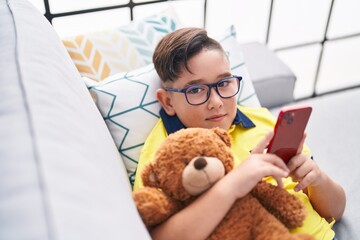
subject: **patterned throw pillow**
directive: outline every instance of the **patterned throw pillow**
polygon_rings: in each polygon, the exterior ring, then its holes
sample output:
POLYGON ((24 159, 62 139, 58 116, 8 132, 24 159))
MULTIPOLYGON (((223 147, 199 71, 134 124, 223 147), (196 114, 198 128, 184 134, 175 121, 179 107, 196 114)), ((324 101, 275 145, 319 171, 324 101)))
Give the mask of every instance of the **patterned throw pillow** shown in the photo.
POLYGON ((72 59, 81 75, 87 77, 96 81, 100 81, 113 74, 142 67, 152 62, 152 54, 157 43, 163 36, 179 27, 174 12, 170 10, 160 14, 146 18, 140 21, 131 23, 118 29, 76 36, 71 38, 64 39, 63 42, 72 59))
MULTIPOLYGON (((153 63, 136 70, 116 74, 107 78, 99 83, 94 82, 89 79, 84 79, 111 133, 126 166, 131 184, 133 184, 138 161, 141 149, 148 135, 158 119, 160 106, 156 99, 155 92, 160 86, 160 80, 154 68, 153 63)), ((226 32, 225 36, 219 40, 222 45, 229 55, 233 74, 243 76, 242 86, 238 98, 238 104, 255 107, 260 106, 259 102, 248 74, 241 50, 241 46, 236 40, 234 28, 229 28, 226 32)))

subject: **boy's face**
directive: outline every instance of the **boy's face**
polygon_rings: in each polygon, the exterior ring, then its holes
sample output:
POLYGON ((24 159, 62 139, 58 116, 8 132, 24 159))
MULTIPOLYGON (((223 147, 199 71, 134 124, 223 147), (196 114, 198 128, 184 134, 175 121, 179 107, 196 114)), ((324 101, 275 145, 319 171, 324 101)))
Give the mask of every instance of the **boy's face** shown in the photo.
MULTIPOLYGON (((157 96, 161 104, 168 115, 176 115, 186 127, 197 127, 208 128, 219 127, 228 130, 230 127, 235 117, 237 109, 236 102, 236 96, 226 99, 220 97, 217 93, 215 88, 211 88, 210 98, 203 104, 194 106, 189 104, 185 98, 185 94, 176 92, 170 92, 163 89, 158 89, 157 96)), ((224 53, 218 50, 211 50, 205 49, 189 60, 188 65, 192 73, 188 72, 186 69, 182 72, 180 77, 173 83, 168 83, 167 87, 181 89, 196 84, 206 84, 215 83, 224 78, 231 76, 230 69, 230 65, 228 60, 224 53)))

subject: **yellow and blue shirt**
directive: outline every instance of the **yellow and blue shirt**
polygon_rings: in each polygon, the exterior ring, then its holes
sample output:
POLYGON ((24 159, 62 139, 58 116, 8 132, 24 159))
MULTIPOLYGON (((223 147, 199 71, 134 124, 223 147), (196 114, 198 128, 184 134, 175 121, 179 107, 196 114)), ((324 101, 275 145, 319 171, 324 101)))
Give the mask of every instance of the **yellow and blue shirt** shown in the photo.
MULTIPOLYGON (((235 166, 239 165, 243 161, 247 158, 251 151, 264 136, 267 132, 273 129, 276 120, 272 114, 265 108, 251 108, 239 106, 236 116, 228 132, 232 139, 232 151, 235 157, 235 166)), ((168 135, 185 127, 176 116, 169 116, 161 109, 160 114, 161 117, 151 132, 146 141, 141 152, 135 179, 134 190, 143 187, 141 180, 141 171, 145 165, 152 161, 158 148, 168 135)), ((294 195, 303 202, 307 209, 307 217, 304 222, 303 226, 292 230, 293 233, 298 232, 306 232, 316 237, 316 239, 333 239, 335 234, 332 228, 334 221, 329 223, 314 210, 307 195, 303 191, 295 192, 294 188, 297 184, 293 182, 290 177, 283 180, 285 189, 290 193, 294 195)), ((273 178, 269 177, 264 179, 273 184, 277 184, 273 178)), ((303 152, 310 154, 310 149, 305 146, 303 152)))

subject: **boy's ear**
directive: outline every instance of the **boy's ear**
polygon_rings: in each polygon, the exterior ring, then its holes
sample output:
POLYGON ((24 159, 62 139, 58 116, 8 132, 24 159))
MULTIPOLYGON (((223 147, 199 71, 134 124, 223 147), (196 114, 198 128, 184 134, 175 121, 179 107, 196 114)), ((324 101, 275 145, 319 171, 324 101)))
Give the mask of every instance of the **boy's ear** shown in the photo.
POLYGON ((169 116, 173 116, 175 115, 175 111, 171 102, 171 99, 168 92, 166 90, 162 89, 158 89, 156 92, 156 96, 161 105, 165 111, 169 116))

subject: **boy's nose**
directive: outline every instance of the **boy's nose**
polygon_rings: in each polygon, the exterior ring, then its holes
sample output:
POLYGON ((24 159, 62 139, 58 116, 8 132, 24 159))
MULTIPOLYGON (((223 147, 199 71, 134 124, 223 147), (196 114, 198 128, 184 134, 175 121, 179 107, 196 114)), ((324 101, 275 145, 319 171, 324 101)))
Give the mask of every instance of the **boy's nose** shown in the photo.
POLYGON ((208 106, 211 108, 217 108, 221 106, 222 104, 222 99, 217 92, 215 88, 211 88, 210 91, 210 95, 208 101, 210 105, 208 106))

